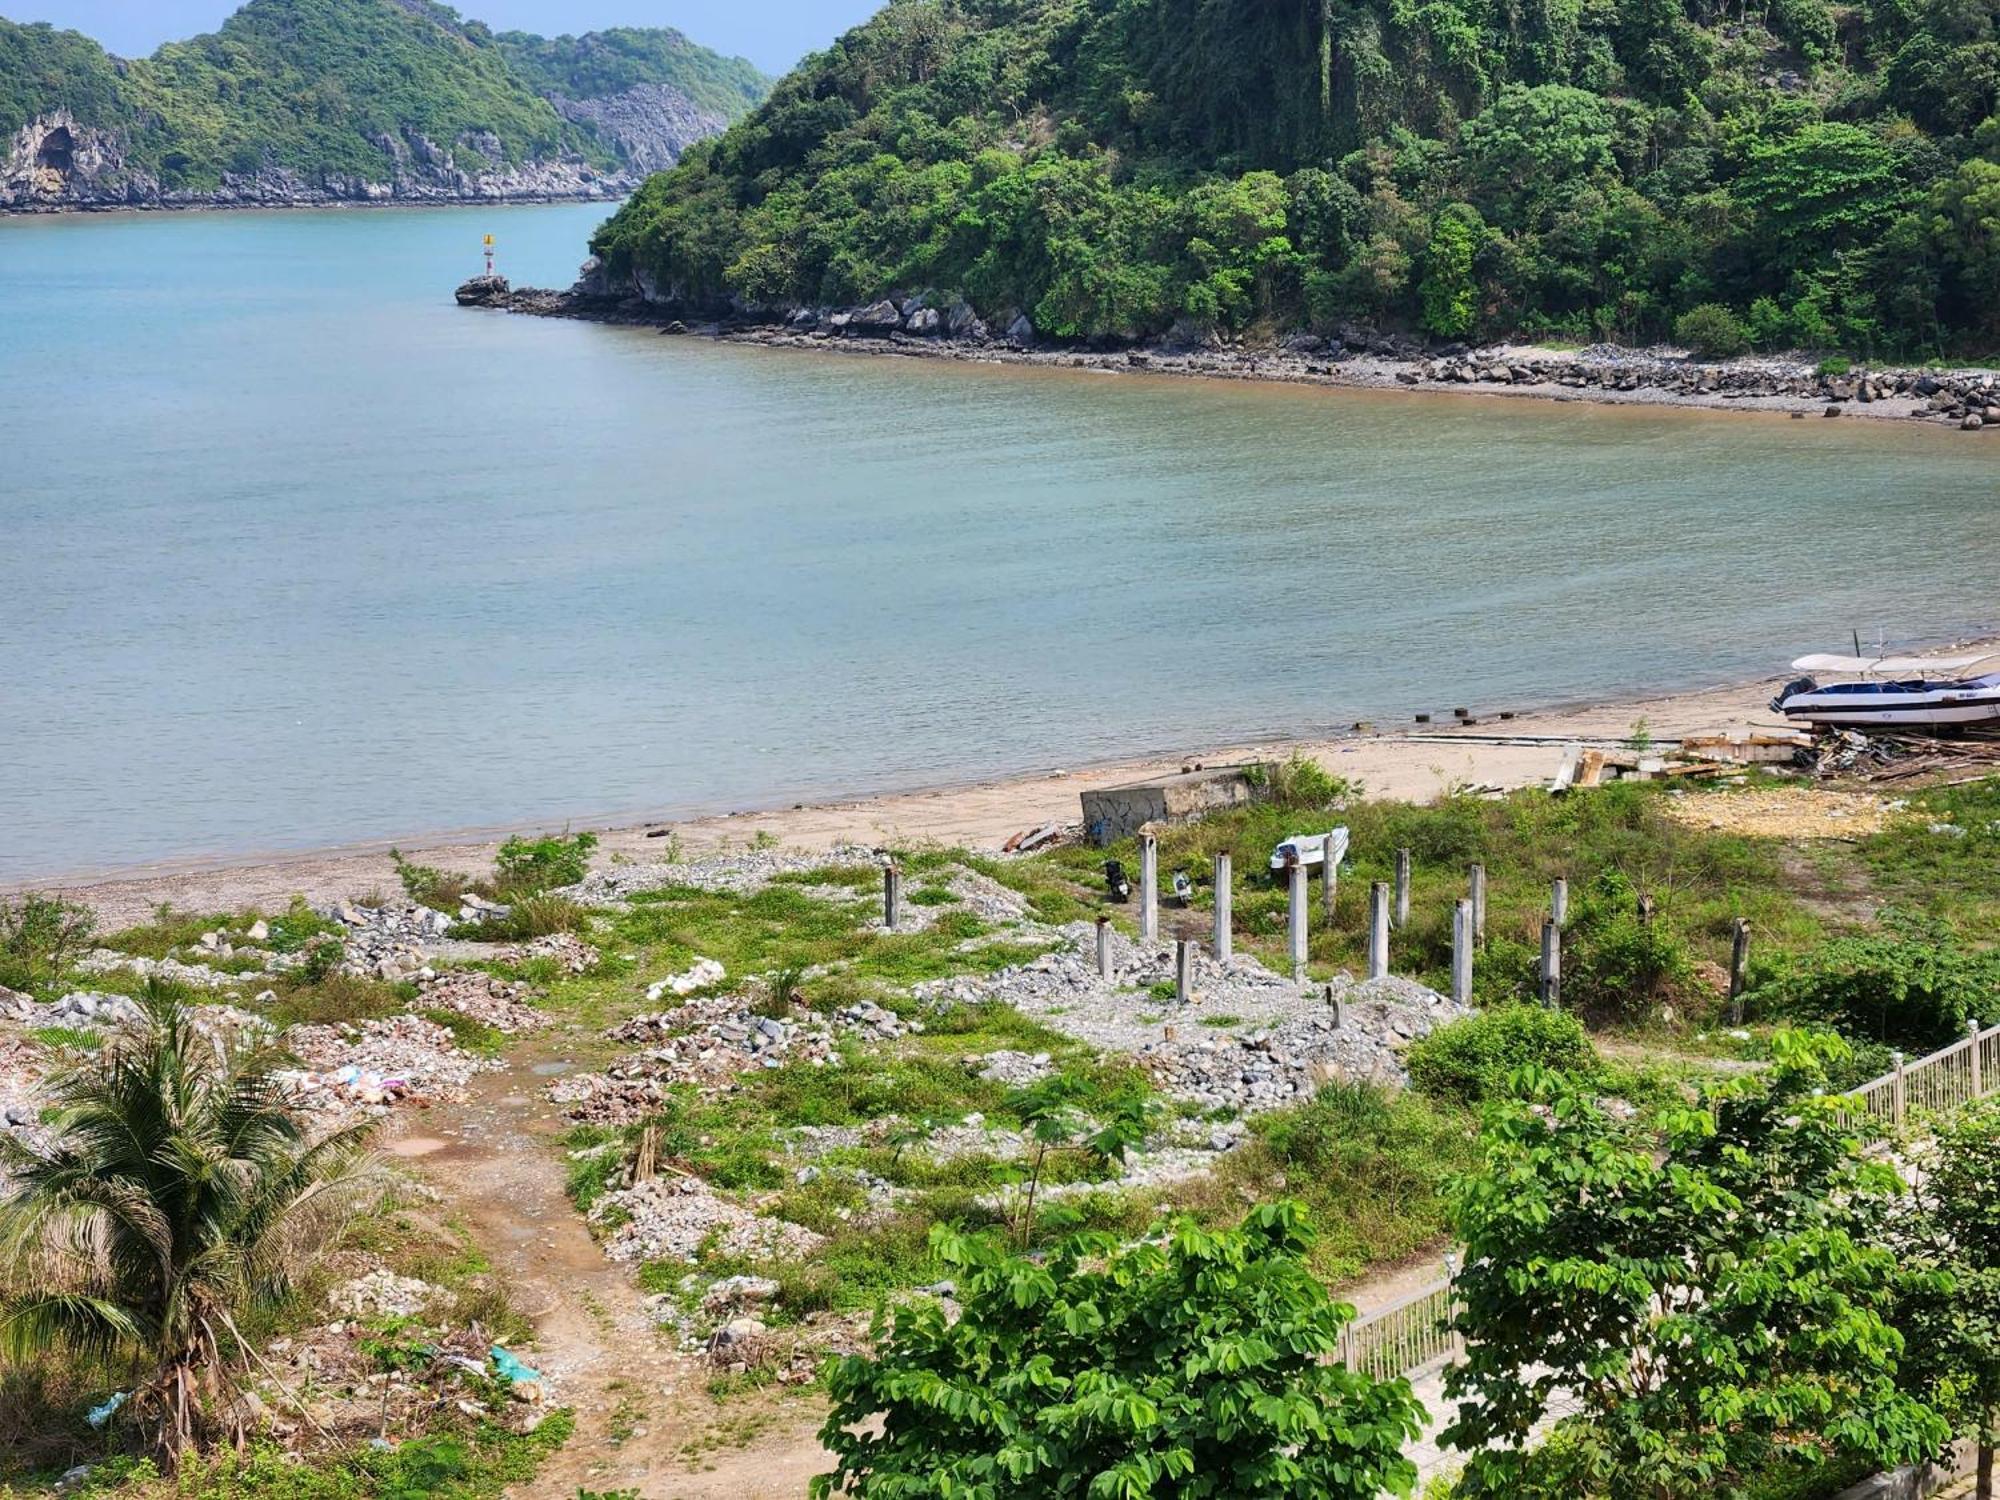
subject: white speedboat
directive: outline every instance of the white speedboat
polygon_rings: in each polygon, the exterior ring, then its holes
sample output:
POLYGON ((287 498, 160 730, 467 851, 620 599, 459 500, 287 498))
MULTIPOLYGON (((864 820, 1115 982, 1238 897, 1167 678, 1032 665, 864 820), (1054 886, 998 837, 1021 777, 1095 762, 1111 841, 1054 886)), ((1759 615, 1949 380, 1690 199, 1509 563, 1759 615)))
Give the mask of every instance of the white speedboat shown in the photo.
POLYGON ((1792 720, 1823 726, 1852 728, 1955 727, 2000 723, 2000 654, 1981 653, 1956 657, 1879 657, 1807 656, 1793 663, 1793 670, 1808 674, 1784 686, 1770 706, 1792 720), (1827 676, 1847 680, 1823 681, 1827 676))

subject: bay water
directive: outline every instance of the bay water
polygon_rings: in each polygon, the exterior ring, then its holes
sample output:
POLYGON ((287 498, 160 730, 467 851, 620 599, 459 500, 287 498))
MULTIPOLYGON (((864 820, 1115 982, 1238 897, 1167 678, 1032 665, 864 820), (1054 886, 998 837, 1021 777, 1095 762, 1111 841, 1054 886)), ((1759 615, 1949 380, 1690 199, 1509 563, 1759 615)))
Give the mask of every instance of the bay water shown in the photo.
POLYGON ((1800 650, 1846 648, 1852 631, 1912 643, 1995 626, 2000 454, 1991 440, 1910 425, 1270 387, 784 352, 456 309, 450 295, 491 231, 516 282, 567 284, 601 206, 0 219, 0 884, 98 869, 475 828, 756 807, 1378 720, 1463 704, 1517 707, 1681 687, 1778 670, 1800 650))

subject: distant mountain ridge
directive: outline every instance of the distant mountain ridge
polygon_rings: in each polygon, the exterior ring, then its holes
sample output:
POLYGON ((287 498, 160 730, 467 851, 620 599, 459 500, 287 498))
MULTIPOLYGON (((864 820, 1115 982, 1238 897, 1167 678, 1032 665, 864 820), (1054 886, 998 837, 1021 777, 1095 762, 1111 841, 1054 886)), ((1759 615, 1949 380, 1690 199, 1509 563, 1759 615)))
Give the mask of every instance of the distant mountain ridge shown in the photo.
POLYGON ((215 33, 165 45, 147 59, 119 59, 79 33, 0 20, 0 211, 404 201, 479 201, 614 197, 676 161, 687 146, 720 132, 765 97, 771 81, 745 59, 722 57, 670 29, 625 29, 551 39, 491 29, 431 0, 250 0, 215 33))

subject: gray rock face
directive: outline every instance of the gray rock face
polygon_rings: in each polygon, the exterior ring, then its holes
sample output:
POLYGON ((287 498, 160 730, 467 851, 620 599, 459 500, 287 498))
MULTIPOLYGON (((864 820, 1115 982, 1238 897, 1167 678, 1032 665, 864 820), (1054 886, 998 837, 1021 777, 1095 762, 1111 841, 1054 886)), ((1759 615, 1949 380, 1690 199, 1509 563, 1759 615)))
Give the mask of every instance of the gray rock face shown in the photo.
POLYGON ((901 312, 893 301, 885 299, 855 312, 849 326, 852 331, 879 334, 895 331, 901 326, 902 318, 901 312))
POLYGON ((636 172, 648 174, 673 167, 688 147, 726 129, 729 122, 723 115, 697 107, 683 92, 663 83, 644 83, 612 96, 579 100, 552 95, 549 102, 569 120, 594 126, 601 137, 611 142, 636 172))
POLYGON ((380 180, 325 173, 312 180, 286 168, 267 166, 248 174, 225 173, 215 188, 183 189, 164 186, 156 177, 130 165, 117 134, 82 125, 68 110, 59 110, 25 124, 12 138, 0 168, 0 211, 45 212, 84 208, 135 207, 238 207, 361 202, 490 202, 612 198, 630 190, 638 179, 628 171, 606 173, 577 157, 550 158, 509 165, 499 161, 501 143, 488 131, 468 131, 446 147, 411 129, 374 138, 389 167, 380 180))
POLYGON ((1008 342, 1018 347, 1027 347, 1033 344, 1036 339, 1035 325, 1027 314, 1022 313, 1009 324, 1006 336, 1008 342))
POLYGON ((935 337, 939 332, 942 318, 936 309, 921 308, 910 314, 906 326, 906 331, 913 335, 924 337, 935 337))

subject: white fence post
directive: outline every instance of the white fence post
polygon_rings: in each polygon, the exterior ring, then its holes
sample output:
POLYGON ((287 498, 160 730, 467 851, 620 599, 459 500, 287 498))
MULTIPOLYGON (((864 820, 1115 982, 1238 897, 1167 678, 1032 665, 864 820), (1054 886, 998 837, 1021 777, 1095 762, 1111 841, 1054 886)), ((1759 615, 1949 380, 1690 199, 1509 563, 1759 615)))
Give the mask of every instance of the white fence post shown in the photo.
POLYGON ((1227 852, 1218 852, 1214 859, 1214 914, 1213 951, 1217 963, 1226 965, 1230 962, 1233 950, 1233 930, 1232 855, 1227 852))
POLYGON ((1972 1099, 1976 1100, 1984 1096, 1981 1028, 1979 1020, 1975 1017, 1967 1021, 1969 1052, 1969 1069, 1972 1099))
POLYGON ((1895 1126, 1900 1129, 1905 1124, 1906 1106, 1906 1062, 1904 1054, 1899 1050, 1892 1054, 1893 1065, 1892 1116, 1895 1126))

